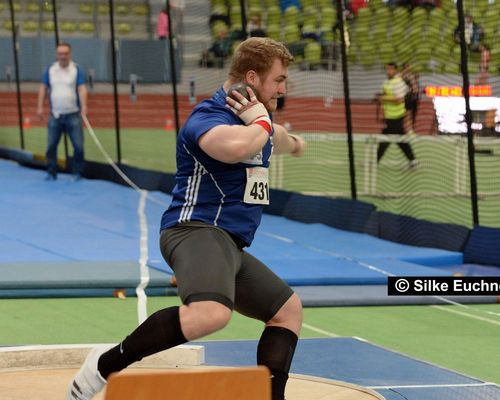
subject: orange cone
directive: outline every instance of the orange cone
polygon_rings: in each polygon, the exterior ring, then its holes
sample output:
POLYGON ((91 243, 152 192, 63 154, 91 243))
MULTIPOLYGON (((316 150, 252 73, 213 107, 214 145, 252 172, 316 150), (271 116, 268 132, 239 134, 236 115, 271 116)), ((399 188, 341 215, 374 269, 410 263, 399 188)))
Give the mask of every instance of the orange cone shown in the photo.
POLYGON ((28 129, 32 127, 30 116, 29 115, 25 117, 23 123, 23 128, 28 129))
POLYGON ((173 120, 169 117, 167 117, 165 125, 165 130, 170 131, 174 129, 173 122, 173 120))

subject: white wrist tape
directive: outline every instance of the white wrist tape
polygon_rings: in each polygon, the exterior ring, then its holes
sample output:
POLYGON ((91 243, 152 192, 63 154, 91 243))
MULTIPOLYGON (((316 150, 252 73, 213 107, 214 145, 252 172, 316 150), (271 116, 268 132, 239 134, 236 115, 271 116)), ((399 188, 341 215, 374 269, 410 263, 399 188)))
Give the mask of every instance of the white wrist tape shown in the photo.
POLYGON ((267 110, 263 104, 261 103, 257 103, 251 107, 247 110, 240 114, 239 113, 239 118, 241 118, 245 124, 245 125, 249 125, 251 124, 258 119, 264 117, 268 119, 270 124, 270 122, 269 115, 267 110))

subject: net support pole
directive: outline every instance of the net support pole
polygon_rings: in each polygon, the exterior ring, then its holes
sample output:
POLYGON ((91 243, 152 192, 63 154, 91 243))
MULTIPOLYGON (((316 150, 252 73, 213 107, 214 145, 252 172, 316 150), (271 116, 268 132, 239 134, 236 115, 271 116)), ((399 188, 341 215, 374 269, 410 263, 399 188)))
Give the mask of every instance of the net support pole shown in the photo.
POLYGON ((246 0, 240 0, 241 20, 242 25, 242 29, 243 37, 246 38, 248 37, 248 33, 246 28, 247 24, 246 6, 245 1, 246 0))
POLYGON ((459 28, 461 55, 461 72, 463 80, 463 91, 465 103, 465 118, 467 129, 467 133, 468 155, 469 163, 470 185, 471 197, 472 217, 474 226, 479 225, 478 203, 477 182, 475 164, 475 157, 473 136, 472 127, 472 116, 470 106, 470 100, 469 89, 470 83, 469 79, 467 45, 465 39, 465 24, 464 15, 463 0, 457 0, 457 9, 459 21, 459 28))
MULTIPOLYGON (((55 46, 56 50, 60 42, 59 33, 58 23, 57 8, 57 4, 56 0, 52 0, 51 5, 52 3, 52 15, 54 26, 54 34, 55 46)), ((65 156, 65 160, 68 160, 69 155, 67 134, 64 130, 63 135, 64 150, 65 156)))
POLYGON ((343 82, 346 125, 348 150, 351 193, 351 198, 355 200, 357 199, 356 176, 353 143, 352 120, 350 97, 349 79, 345 36, 344 15, 344 0, 337 0, 337 17, 339 25, 342 65, 343 82))
POLYGON ((52 0, 52 14, 54 26, 54 32, 55 42, 55 46, 57 47, 60 41, 59 38, 58 21, 57 14, 57 7, 56 0, 52 0))
POLYGON ((10 16, 11 21, 12 43, 13 53, 15 68, 16 92, 17 103, 18 113, 18 119, 20 134, 20 141, 21 149, 25 150, 23 120, 24 120, 22 107, 22 103, 20 85, 19 69, 18 50, 17 35, 15 23, 15 14, 13 0, 9 0, 10 16))
POLYGON ((117 73, 116 50, 115 36, 114 15, 114 0, 109 0, 110 35, 111 39, 112 65, 113 87, 114 101, 115 119, 116 141, 117 163, 121 165, 121 151, 120 128, 120 124, 119 103, 117 83, 117 73))
POLYGON ((166 0, 166 7, 168 23, 168 30, 169 52, 170 63, 171 79, 172 86, 173 92, 173 98, 174 116, 176 132, 176 137, 178 136, 180 128, 179 115, 179 109, 177 87, 177 72, 175 56, 175 48, 176 40, 173 34, 172 24, 171 9, 170 0, 166 0))

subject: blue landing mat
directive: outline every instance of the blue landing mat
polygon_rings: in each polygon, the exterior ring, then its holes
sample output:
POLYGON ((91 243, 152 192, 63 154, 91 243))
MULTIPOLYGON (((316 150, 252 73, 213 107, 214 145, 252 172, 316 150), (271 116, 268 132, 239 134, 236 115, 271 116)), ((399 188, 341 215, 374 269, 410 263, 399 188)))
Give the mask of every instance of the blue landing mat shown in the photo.
POLYGON ((385 240, 366 234, 341 230, 320 224, 307 224, 269 215, 262 219, 257 238, 252 247, 262 255, 267 251, 273 251, 266 243, 271 238, 298 245, 304 248, 316 249, 325 254, 355 258, 359 259, 390 258, 431 267, 454 264, 463 264, 463 253, 439 249, 410 246, 385 240))
MULTIPOLYGON (((44 182, 45 172, 22 167, 13 162, 0 160, 0 219, 2 226, 0 233, 0 264, 39 262, 47 263, 40 273, 23 277, 28 281, 32 280, 34 288, 40 288, 39 284, 51 270, 51 262, 94 262, 93 274, 99 276, 99 266, 112 262, 132 262, 139 259, 140 229, 137 213, 139 194, 132 189, 106 181, 94 180, 71 181, 68 175, 61 174, 56 182, 44 182)), ((443 250, 401 245, 367 235, 339 230, 319 224, 306 224, 264 214, 254 243, 249 251, 265 262, 291 285, 385 284, 387 274, 402 275, 448 275, 452 272, 429 267, 439 265, 461 264, 463 254, 443 250)), ((161 256, 158 243, 161 214, 170 202, 170 196, 157 192, 150 193, 158 202, 147 201, 145 210, 148 226, 148 265, 156 269, 171 272, 161 256)), ((109 286, 115 286, 113 279, 120 281, 120 270, 115 275, 109 275, 109 286)))
MULTIPOLYGON (((291 373, 302 374, 348 382, 375 389, 389 400, 449 400, 466 399, 483 400, 500 399, 500 388, 496 386, 485 386, 482 381, 399 354, 355 338, 329 338, 327 339, 303 339, 299 341, 292 366, 291 373), (460 394, 472 394, 472 397, 460 397, 460 394), (462 387, 456 385, 478 385, 462 387)), ((257 341, 221 341, 199 342, 205 346, 206 363, 210 365, 233 366, 246 366, 255 364, 257 341)))

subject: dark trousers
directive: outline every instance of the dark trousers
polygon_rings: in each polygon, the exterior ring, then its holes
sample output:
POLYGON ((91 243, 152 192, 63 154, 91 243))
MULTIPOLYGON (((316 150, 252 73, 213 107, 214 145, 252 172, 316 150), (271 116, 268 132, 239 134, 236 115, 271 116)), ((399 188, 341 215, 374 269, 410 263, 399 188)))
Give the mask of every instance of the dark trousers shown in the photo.
POLYGON ((66 132, 69 136, 74 149, 73 156, 73 172, 80 174, 83 172, 84 162, 83 128, 82 124, 82 120, 79 112, 69 114, 61 115, 57 119, 50 113, 48 124, 48 144, 46 154, 48 172, 54 176, 57 172, 57 148, 63 132, 66 132))
MULTIPOLYGON (((385 127, 382 133, 388 135, 404 135, 404 117, 399 119, 384 119, 385 127)), ((397 144, 402 151, 405 155, 408 160, 411 161, 415 159, 415 157, 410 144, 407 142, 398 142, 397 144)), ((377 155, 377 163, 380 161, 387 149, 391 143, 389 142, 382 142, 378 144, 377 155)))

